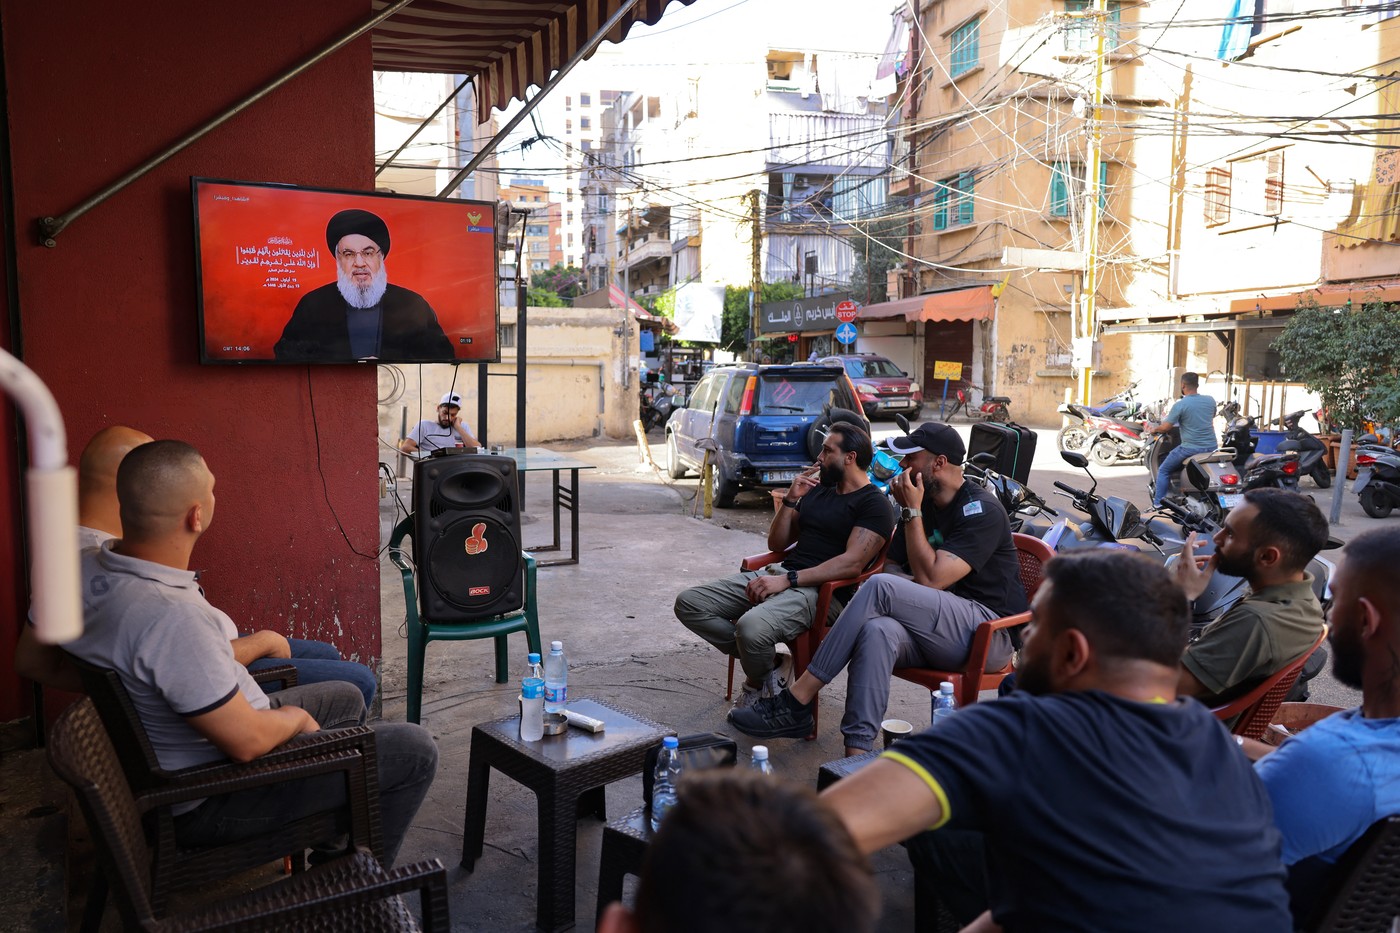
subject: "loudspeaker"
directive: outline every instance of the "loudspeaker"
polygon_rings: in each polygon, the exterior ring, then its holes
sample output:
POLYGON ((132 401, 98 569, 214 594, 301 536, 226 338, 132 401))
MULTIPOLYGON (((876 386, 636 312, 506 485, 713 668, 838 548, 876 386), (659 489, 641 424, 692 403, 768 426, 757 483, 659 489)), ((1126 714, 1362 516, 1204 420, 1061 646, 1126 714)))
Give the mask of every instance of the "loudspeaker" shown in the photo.
POLYGON ((512 458, 488 454, 460 454, 418 461, 414 470, 414 541, 420 610, 424 619, 434 622, 469 622, 517 610, 524 606, 524 580, 516 464, 512 458))

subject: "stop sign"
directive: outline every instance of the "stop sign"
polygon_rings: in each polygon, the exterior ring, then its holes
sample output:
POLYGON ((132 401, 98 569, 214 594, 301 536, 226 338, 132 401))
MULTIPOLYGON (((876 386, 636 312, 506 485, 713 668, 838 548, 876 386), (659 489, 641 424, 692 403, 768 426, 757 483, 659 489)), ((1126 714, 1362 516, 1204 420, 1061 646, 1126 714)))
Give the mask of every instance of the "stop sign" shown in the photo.
POLYGON ((857 305, 852 301, 843 301, 836 305, 835 310, 836 317, 840 322, 847 323, 855 321, 857 317, 858 311, 857 305))

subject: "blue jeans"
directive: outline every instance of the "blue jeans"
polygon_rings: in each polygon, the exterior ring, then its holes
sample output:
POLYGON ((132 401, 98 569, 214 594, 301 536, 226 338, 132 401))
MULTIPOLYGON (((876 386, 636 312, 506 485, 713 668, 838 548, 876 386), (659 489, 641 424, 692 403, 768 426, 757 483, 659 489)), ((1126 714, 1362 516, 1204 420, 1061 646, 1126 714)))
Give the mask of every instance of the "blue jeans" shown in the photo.
POLYGON ((304 685, 336 681, 349 682, 362 693, 366 710, 370 709, 377 690, 377 680, 374 673, 367 667, 361 664, 342 660, 338 651, 333 645, 320 641, 297 639, 289 639, 292 655, 290 659, 264 658, 250 663, 247 668, 253 672, 272 667, 289 664, 297 668, 298 684, 304 685))
POLYGON ((1170 481, 1172 474, 1181 468, 1187 458, 1197 454, 1211 452, 1215 447, 1192 447, 1178 446, 1170 451, 1162 462, 1157 473, 1154 490, 1155 492, 1153 506, 1160 507, 1162 499, 1170 492, 1170 481))

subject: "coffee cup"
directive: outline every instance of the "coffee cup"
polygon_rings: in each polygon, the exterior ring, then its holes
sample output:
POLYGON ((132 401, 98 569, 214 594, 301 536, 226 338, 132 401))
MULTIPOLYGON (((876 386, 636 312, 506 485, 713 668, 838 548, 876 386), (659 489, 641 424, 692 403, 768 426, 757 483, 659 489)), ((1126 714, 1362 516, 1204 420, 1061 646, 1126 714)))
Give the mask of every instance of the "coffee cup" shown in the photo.
POLYGON ((888 748, 893 743, 911 734, 913 730, 912 724, 906 721, 898 719, 888 719, 881 722, 881 731, 884 747, 888 748))

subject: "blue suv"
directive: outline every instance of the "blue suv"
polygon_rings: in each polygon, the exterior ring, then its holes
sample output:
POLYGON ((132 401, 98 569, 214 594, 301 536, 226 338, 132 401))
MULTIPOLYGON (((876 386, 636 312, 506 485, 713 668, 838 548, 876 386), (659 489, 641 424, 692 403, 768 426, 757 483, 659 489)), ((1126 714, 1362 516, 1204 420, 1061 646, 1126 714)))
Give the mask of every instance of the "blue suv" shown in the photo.
POLYGON ((833 406, 860 413, 861 407, 849 378, 840 365, 762 365, 750 363, 716 367, 700 380, 685 407, 674 411, 666 424, 666 470, 670 477, 680 479, 688 469, 699 469, 705 454, 700 442, 713 438, 716 468, 713 472, 713 500, 718 507, 731 508, 738 492, 745 489, 778 488, 789 485, 798 473, 816 461, 833 406))

